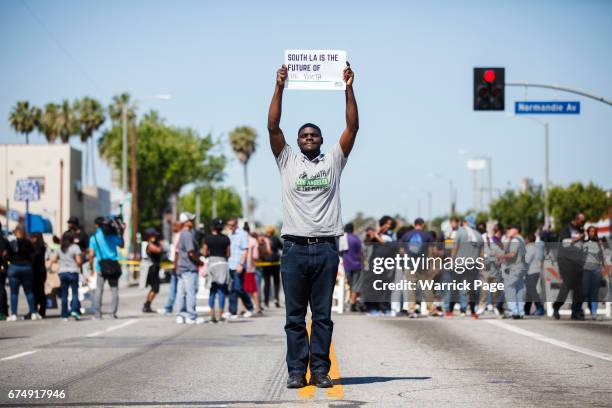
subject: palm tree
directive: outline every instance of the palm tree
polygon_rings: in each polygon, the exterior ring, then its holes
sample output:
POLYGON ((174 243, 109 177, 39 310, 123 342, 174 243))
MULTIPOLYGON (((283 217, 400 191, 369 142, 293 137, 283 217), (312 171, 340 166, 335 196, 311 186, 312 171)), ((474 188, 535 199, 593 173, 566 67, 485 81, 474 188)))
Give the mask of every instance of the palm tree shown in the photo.
POLYGON ((64 100, 60 107, 59 114, 57 120, 58 135, 63 143, 68 143, 71 136, 78 135, 79 131, 79 126, 77 117, 74 110, 70 105, 69 100, 64 100))
POLYGON ((59 104, 51 103, 45 104, 44 111, 43 111, 37 124, 37 130, 45 136, 48 143, 54 143, 59 133, 58 124, 58 120, 60 108, 59 104))
POLYGON ((129 122, 135 119, 136 115, 135 110, 135 106, 130 103, 130 97, 129 93, 124 93, 113 96, 113 102, 108 107, 109 116, 114 123, 121 125, 123 108, 124 106, 127 107, 127 118, 129 122))
POLYGON ((256 143, 257 133, 252 127, 246 126, 239 127, 236 127, 229 135, 230 144, 239 161, 244 165, 244 197, 243 206, 244 216, 248 222, 250 218, 249 209, 249 195, 248 182, 247 165, 250 158, 256 149, 256 143))
POLYGON ((101 104, 96 100, 88 97, 84 97, 79 101, 75 101, 74 108, 76 112, 80 138, 83 143, 86 143, 85 167, 87 176, 89 168, 89 163, 91 163, 92 176, 93 184, 96 184, 94 147, 93 138, 94 132, 100 128, 105 121, 105 113, 101 104))
POLYGON ((18 101, 9 116, 9 121, 12 128, 18 133, 25 134, 26 138, 26 144, 29 144, 29 135, 36 127, 40 117, 40 109, 30 105, 28 101, 18 101))

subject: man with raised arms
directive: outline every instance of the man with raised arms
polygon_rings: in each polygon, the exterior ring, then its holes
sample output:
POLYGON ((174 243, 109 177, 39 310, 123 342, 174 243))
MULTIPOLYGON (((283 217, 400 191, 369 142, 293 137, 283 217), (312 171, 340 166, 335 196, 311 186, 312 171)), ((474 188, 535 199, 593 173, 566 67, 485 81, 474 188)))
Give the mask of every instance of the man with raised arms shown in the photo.
POLYGON ((346 127, 342 133, 339 142, 331 147, 327 154, 320 153, 323 139, 320 127, 311 123, 304 124, 298 131, 297 142, 300 152, 296 154, 286 142, 280 124, 284 86, 287 79, 287 68, 284 64, 277 72, 275 91, 269 108, 268 127, 271 148, 276 160, 281 176, 283 207, 283 224, 281 234, 284 240, 281 262, 281 273, 286 306, 287 365, 289 375, 287 388, 300 388, 307 385, 305 375, 310 364, 311 384, 321 388, 333 387, 333 383, 328 374, 331 364, 329 356, 333 327, 331 316, 332 297, 337 273, 339 258, 337 250, 336 238, 343 234, 340 203, 340 177, 354 143, 359 126, 357 106, 353 90, 354 74, 348 62, 342 76, 346 84, 345 96, 346 104, 346 127), (308 303, 312 313, 312 327, 309 339, 305 321, 308 303))

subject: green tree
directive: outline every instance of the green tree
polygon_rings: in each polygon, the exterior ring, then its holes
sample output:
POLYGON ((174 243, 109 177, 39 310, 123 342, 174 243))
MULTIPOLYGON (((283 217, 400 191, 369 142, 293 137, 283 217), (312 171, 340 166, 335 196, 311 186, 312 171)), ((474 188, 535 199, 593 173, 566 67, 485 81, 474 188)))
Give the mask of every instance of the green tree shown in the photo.
POLYGON ((95 159, 93 138, 93 134, 102 126, 105 121, 105 111, 101 104, 97 100, 87 97, 85 97, 75 103, 75 109, 77 117, 77 122, 81 141, 86 144, 86 155, 85 164, 86 174, 88 174, 89 166, 91 166, 93 184, 96 185, 95 164, 95 159))
MULTIPOLYGON (((162 214, 166 207, 170 196, 179 193, 182 187, 191 183, 207 184, 222 179, 225 162, 225 156, 211 154, 214 144, 210 135, 201 138, 193 129, 167 126, 157 114, 153 112, 146 115, 137 125, 137 144, 138 188, 140 219, 139 226, 141 230, 151 227, 160 228, 162 214)), ((99 149, 102 157, 112 166, 121 171, 122 132, 120 124, 114 123, 112 127, 105 131, 99 142, 99 149)))
POLYGON ((209 229, 210 223, 212 216, 213 199, 216 200, 217 212, 217 217, 226 220, 231 216, 242 216, 242 202, 239 194, 233 188, 227 187, 218 187, 214 189, 214 196, 213 193, 213 187, 209 186, 200 186, 181 197, 181 205, 185 210, 195 214, 196 208, 196 195, 200 194, 200 217, 206 228, 209 229))
POLYGON ((543 203, 543 197, 541 188, 537 188, 531 187, 525 191, 517 193, 513 190, 508 190, 502 194, 499 198, 492 202, 490 206, 490 216, 505 226, 512 224, 517 224, 521 226, 523 235, 529 233, 534 233, 539 226, 544 224, 543 203))
POLYGON ((44 135, 48 143, 54 143, 59 133, 58 124, 58 120, 60 108, 59 104, 51 103, 47 103, 44 108, 39 121, 37 125, 38 131, 44 135))
POLYGON ((246 219, 249 220, 250 216, 249 205, 250 201, 249 197, 247 165, 250 158, 256 149, 256 143, 257 133, 252 127, 246 126, 239 127, 236 127, 229 135, 230 144, 239 161, 243 164, 244 174, 244 197, 243 204, 245 207, 243 212, 246 219))
POLYGON ((79 125, 77 116, 73 108, 68 100, 64 100, 60 106, 57 118, 56 124, 58 135, 63 143, 69 143, 70 137, 78 135, 79 129, 79 125))
POLYGON ((24 134, 26 137, 26 144, 29 144, 29 135, 37 126, 41 114, 40 109, 30 105, 28 101, 19 101, 12 110, 9 116, 9 122, 11 127, 18 133, 24 134))
POLYGON ((565 188, 561 186, 555 186, 549 189, 549 201, 554 222, 555 229, 558 230, 580 212, 584 213, 588 221, 597 221, 604 217, 612 206, 612 198, 610 194, 592 182, 586 185, 578 182, 571 184, 565 188))

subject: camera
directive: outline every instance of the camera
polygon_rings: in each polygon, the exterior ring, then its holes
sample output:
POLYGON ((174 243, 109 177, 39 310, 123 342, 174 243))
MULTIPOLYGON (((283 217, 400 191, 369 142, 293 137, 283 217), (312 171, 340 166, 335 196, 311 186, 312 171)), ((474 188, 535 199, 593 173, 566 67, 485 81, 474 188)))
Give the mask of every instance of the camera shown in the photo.
POLYGON ((105 235, 113 235, 122 236, 124 231, 124 225, 123 220, 121 215, 117 216, 113 215, 108 217, 98 217, 96 220, 96 224, 98 224, 102 230, 105 235))

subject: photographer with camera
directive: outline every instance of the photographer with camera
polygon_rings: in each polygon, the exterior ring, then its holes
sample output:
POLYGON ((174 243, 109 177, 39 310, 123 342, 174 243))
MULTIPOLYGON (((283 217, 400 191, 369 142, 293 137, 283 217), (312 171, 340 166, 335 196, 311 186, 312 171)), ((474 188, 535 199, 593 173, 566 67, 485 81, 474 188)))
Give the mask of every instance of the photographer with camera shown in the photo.
POLYGON ((118 289, 118 282, 122 272, 118 260, 117 247, 123 248, 124 245, 123 234, 124 227, 120 217, 115 217, 107 218, 101 217, 95 218, 96 230, 89 240, 89 263, 90 269, 94 272, 97 277, 96 285, 95 308, 95 319, 102 319, 102 298, 105 281, 108 281, 111 288, 112 296, 112 318, 117 319, 117 312, 119 300, 118 289))

